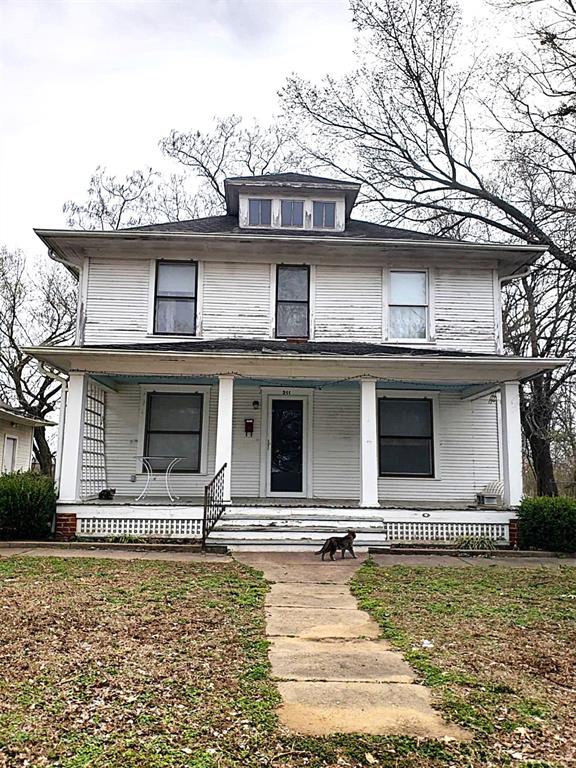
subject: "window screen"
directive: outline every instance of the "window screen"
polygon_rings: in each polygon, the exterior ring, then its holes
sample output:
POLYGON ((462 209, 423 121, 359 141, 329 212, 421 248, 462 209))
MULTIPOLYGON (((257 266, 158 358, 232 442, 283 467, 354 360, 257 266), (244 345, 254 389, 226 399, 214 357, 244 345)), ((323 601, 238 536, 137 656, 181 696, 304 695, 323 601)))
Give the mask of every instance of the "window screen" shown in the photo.
POLYGON ((196 331, 196 309, 197 267, 196 263, 184 261, 172 262, 158 261, 157 266, 154 332, 163 334, 194 335, 196 331))
POLYGON ((379 398, 379 453, 380 475, 433 476, 433 442, 432 401, 428 399, 384 398, 379 398))
POLYGON ((309 334, 309 268, 305 266, 278 266, 277 271, 276 333, 277 338, 307 338, 309 334))
POLYGON ((393 339, 427 339, 427 322, 428 310, 427 287, 427 272, 411 272, 390 271, 390 296, 389 303, 390 321, 389 336, 393 339))
POLYGON ((281 227, 288 227, 299 228, 303 227, 303 213, 304 205, 303 201, 281 200, 281 227))
POLYGON ((174 472, 200 472, 201 435, 203 400, 203 394, 159 393, 149 393, 147 400, 147 407, 145 445, 145 454, 149 459, 153 471, 164 471, 172 459, 177 457, 182 458, 174 468, 174 472))
POLYGON ((272 201, 269 199, 249 199, 249 226, 271 226, 271 215, 272 201))
POLYGON ((326 228, 335 229, 335 202, 313 202, 313 228, 326 228))

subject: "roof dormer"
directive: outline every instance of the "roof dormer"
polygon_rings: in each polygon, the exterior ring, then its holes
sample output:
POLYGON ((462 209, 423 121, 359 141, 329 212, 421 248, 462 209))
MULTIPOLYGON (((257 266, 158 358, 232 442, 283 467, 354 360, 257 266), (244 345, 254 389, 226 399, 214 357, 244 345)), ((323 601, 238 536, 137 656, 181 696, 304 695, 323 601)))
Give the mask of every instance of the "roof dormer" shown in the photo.
POLYGON ((244 229, 273 230, 305 230, 327 232, 343 232, 361 186, 351 182, 295 173, 283 173, 259 176, 230 178, 225 180, 227 214, 238 216, 239 227, 244 229))

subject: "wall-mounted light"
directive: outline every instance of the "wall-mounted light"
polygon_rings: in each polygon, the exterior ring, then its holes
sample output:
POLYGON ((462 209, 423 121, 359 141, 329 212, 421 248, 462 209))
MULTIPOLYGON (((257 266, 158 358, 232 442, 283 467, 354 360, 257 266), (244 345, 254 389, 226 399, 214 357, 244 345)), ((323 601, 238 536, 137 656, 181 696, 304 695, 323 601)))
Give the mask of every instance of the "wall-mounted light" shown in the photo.
POLYGON ((260 406, 260 401, 256 400, 255 399, 252 403, 252 406, 254 410, 259 410, 260 406))

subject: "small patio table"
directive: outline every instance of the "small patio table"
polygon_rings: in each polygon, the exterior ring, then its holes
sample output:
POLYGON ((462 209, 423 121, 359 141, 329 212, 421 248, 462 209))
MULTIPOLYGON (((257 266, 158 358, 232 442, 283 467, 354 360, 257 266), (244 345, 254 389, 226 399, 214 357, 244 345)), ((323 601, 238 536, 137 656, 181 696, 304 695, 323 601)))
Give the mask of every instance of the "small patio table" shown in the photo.
POLYGON ((165 483, 166 491, 171 502, 179 498, 173 495, 170 488, 170 481, 171 473, 178 462, 188 457, 153 456, 145 456, 139 455, 134 458, 141 460, 146 472, 146 480, 144 488, 140 494, 135 500, 136 502, 146 497, 153 475, 160 475, 163 471, 155 471, 152 466, 151 462, 155 460, 170 461, 164 471, 165 483))

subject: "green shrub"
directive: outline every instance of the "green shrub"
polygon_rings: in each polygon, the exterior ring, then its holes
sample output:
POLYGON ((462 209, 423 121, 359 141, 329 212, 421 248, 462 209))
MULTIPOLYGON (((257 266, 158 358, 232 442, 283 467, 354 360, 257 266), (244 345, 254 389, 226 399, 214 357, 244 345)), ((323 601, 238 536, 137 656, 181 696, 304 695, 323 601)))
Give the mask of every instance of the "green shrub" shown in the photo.
POLYGON ((565 497, 534 497, 524 499, 520 506, 518 514, 518 526, 519 544, 521 548, 535 548, 553 551, 576 553, 576 499, 565 497))
POLYGON ((31 537, 38 538, 47 537, 49 533, 56 506, 56 498, 54 484, 51 478, 31 472, 17 472, 0 476, 0 538, 8 538, 31 537))

